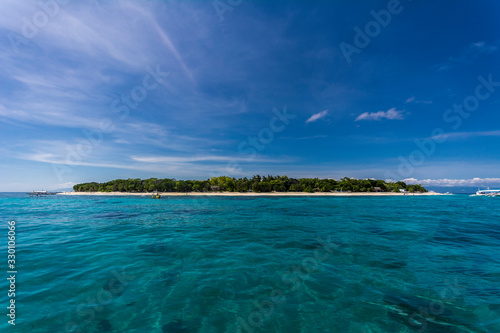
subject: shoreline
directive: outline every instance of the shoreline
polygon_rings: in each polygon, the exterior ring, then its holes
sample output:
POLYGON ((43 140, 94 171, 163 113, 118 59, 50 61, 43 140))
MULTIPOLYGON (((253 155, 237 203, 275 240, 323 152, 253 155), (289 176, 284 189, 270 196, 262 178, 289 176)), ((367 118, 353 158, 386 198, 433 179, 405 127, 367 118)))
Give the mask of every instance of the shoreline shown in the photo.
MULTIPOLYGON (((314 193, 300 192, 266 192, 262 193, 246 192, 186 192, 188 193, 180 192, 158 192, 159 195, 168 197, 169 196, 235 196, 233 197, 242 196, 267 196, 280 197, 289 196, 293 197, 312 196, 339 196, 343 197, 348 196, 425 196, 446 195, 444 194, 435 192, 417 193, 405 193, 383 192, 318 192, 314 193)), ((83 196, 142 196, 152 196, 153 192, 143 193, 111 192, 61 192, 56 195, 83 196)))

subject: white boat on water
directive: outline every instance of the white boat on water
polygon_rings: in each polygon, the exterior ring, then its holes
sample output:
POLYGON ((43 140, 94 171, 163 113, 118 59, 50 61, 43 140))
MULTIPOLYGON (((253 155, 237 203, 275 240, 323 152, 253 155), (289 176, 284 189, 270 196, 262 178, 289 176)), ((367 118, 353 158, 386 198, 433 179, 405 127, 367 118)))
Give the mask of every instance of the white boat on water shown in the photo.
POLYGON ((486 190, 478 190, 474 196, 492 196, 490 197, 496 196, 500 196, 500 190, 492 190, 488 189, 486 190))

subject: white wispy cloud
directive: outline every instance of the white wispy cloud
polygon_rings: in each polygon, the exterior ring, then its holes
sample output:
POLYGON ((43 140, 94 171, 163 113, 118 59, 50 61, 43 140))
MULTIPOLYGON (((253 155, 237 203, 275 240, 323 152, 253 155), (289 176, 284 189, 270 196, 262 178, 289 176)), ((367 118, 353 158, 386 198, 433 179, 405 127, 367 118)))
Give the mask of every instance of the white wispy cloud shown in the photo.
POLYGON ((54 101, 52 104, 46 104, 40 101, 35 101, 31 102, 26 102, 22 104, 14 103, 14 107, 7 107, 1 104, 0 105, 0 120, 6 119, 15 120, 21 123, 28 124, 40 124, 54 126, 59 126, 71 128, 98 128, 100 119, 96 117, 85 116, 85 114, 79 114, 76 112, 67 110, 64 105, 54 101))
POLYGON ((420 180, 413 178, 403 179, 403 181, 409 184, 418 184, 435 186, 452 187, 477 187, 496 186, 500 185, 500 178, 482 178, 460 179, 424 179, 420 180))
POLYGON ((359 115, 355 120, 356 121, 367 120, 373 120, 378 121, 384 119, 395 120, 399 120, 404 119, 403 115, 403 111, 399 111, 394 108, 392 108, 387 111, 370 112, 366 112, 359 115))
POLYGON ((490 53, 495 51, 498 49, 497 42, 493 43, 488 43, 484 41, 478 41, 480 42, 471 43, 468 48, 464 53, 464 55, 470 54, 475 55, 481 54, 484 53, 490 53))
POLYGON ((434 102, 427 100, 418 100, 413 96, 409 98, 404 102, 407 103, 424 104, 431 104, 434 102))
POLYGON ((145 163, 182 163, 201 162, 205 162, 207 161, 223 163, 228 162, 259 162, 276 163, 280 163, 287 162, 287 160, 281 159, 256 158, 244 157, 240 157, 216 155, 201 155, 199 156, 135 156, 131 156, 132 160, 145 163))
POLYGON ((305 140, 316 139, 325 138, 328 136, 324 135, 315 135, 315 136, 299 137, 295 138, 291 138, 289 139, 298 140, 305 140))
POLYGON ((437 68, 438 71, 446 71, 452 69, 456 65, 461 63, 464 64, 471 63, 477 59, 481 55, 490 53, 495 52, 498 48, 498 41, 492 43, 488 43, 484 41, 480 41, 469 44, 462 53, 462 54, 457 57, 451 57, 446 61, 438 65, 437 68))
POLYGON ((162 174, 169 172, 177 174, 206 174, 213 170, 224 170, 231 163, 237 163, 250 166, 256 163, 267 163, 275 165, 281 163, 285 165, 294 161, 290 157, 272 158, 264 156, 254 158, 239 154, 233 156, 227 155, 205 154, 199 153, 183 154, 173 151, 165 154, 131 155, 128 149, 120 147, 114 142, 103 141, 92 144, 88 141, 76 140, 69 141, 63 140, 27 140, 18 144, 12 149, 4 149, 3 155, 22 160, 58 165, 65 169, 69 167, 72 171, 76 167, 93 167, 130 170, 147 171, 162 174))
MULTIPOLYGON (((499 137, 500 135, 500 130, 494 130, 492 131, 481 131, 459 132, 453 132, 444 134, 444 136, 447 140, 450 139, 465 139, 477 137, 499 137)), ((431 137, 432 139, 439 138, 441 137, 431 137)))
POLYGON ((324 111, 317 113, 313 115, 306 120, 306 123, 314 122, 320 119, 325 117, 328 113, 328 110, 324 110, 324 111))
POLYGON ((159 36, 161 40, 168 49, 179 63, 181 67, 189 79, 194 82, 194 77, 192 71, 188 67, 180 53, 178 49, 174 44, 166 31, 164 31, 156 20, 153 14, 143 9, 143 7, 134 5, 132 3, 128 3, 129 6, 134 9, 135 12, 139 12, 145 17, 148 22, 150 22, 153 28, 159 36))

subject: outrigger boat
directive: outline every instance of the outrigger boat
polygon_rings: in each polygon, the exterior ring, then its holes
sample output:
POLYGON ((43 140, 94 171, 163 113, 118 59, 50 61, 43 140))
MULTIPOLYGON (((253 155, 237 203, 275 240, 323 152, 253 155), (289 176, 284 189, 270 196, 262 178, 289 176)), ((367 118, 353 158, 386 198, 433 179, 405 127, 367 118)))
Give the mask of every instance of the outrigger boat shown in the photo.
POLYGON ((500 196, 500 190, 493 190, 487 189, 489 190, 478 190, 475 195, 476 196, 489 196, 493 197, 496 196, 500 196))
POLYGON ((43 190, 41 191, 32 191, 25 194, 27 194, 31 197, 36 197, 50 195, 55 195, 61 192, 50 192, 43 190))

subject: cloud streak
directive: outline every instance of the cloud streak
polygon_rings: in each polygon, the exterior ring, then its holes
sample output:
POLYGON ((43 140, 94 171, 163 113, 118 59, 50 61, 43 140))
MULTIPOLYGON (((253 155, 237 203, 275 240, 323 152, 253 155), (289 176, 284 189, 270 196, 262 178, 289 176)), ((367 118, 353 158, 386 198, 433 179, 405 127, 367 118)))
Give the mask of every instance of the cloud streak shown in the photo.
POLYGON ((478 59, 481 55, 492 53, 498 50, 498 41, 491 43, 487 43, 483 41, 479 41, 470 44, 462 53, 459 57, 451 57, 445 62, 437 66, 439 71, 447 71, 453 68, 458 64, 468 64, 472 63, 478 59))
POLYGON ((461 179, 424 179, 420 180, 413 178, 403 179, 403 181, 409 184, 418 184, 435 186, 450 187, 473 187, 500 186, 500 178, 483 178, 461 179))
MULTIPOLYGON (((494 130, 492 131, 482 131, 460 132, 456 132, 446 133, 445 135, 446 139, 466 139, 480 137, 500 137, 500 130, 494 130)), ((431 139, 438 139, 441 137, 431 137, 431 139)))
POLYGON ((308 118, 305 123, 309 123, 314 122, 325 117, 328 113, 328 110, 324 110, 324 111, 317 113, 308 118))
POLYGON ((406 103, 423 104, 431 104, 434 102, 427 100, 418 100, 413 96, 409 98, 404 102, 406 103))
POLYGON ((370 112, 366 112, 359 115, 355 120, 356 121, 360 121, 364 120, 369 121, 379 121, 384 119, 393 120, 400 120, 404 119, 403 115, 402 114, 403 111, 399 111, 394 108, 392 108, 387 111, 370 112))
POLYGON ((132 156, 131 159, 138 162, 147 163, 180 163, 203 162, 208 162, 206 161, 222 163, 231 162, 257 162, 278 163, 282 163, 287 161, 285 160, 273 159, 259 158, 239 157, 216 155, 208 155, 204 156, 188 156, 190 157, 182 156, 132 156))

